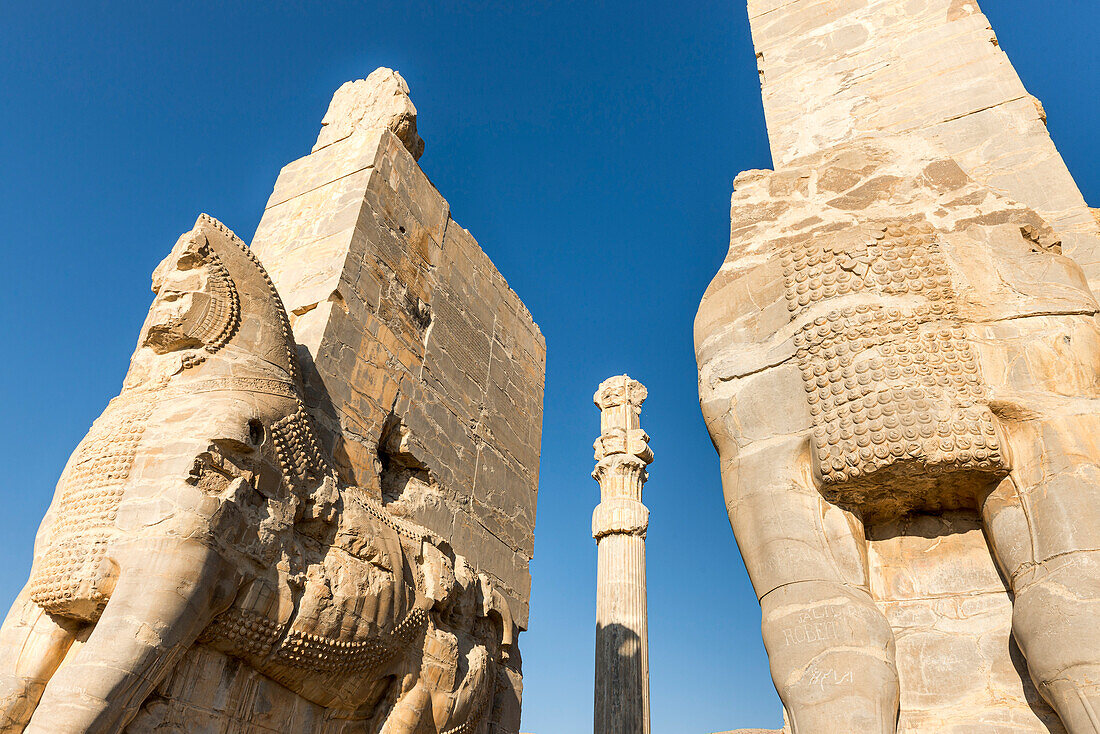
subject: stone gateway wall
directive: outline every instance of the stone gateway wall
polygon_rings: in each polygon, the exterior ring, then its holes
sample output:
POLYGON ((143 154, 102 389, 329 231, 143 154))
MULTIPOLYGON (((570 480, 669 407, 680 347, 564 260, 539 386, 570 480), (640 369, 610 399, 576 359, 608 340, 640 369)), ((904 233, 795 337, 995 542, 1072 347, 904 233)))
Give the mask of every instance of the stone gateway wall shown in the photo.
POLYGON ((337 91, 314 151, 281 174, 251 248, 220 222, 203 213, 153 273, 154 297, 120 393, 107 407, 66 465, 38 534, 31 577, 0 626, 0 730, 42 734, 125 732, 132 734, 518 734, 523 671, 517 637, 527 626, 541 428, 545 344, 530 315, 419 168, 415 109, 399 74, 384 68, 337 91))
POLYGON ((264 261, 290 312, 295 337, 313 368, 307 376, 307 399, 333 450, 341 477, 382 499, 390 511, 428 526, 502 584, 518 626, 526 628, 536 503, 546 342, 523 304, 470 234, 450 217, 450 207, 421 170, 407 145, 422 149, 423 143, 403 141, 398 133, 411 127, 405 119, 386 114, 349 124, 342 117, 373 106, 348 97, 376 95, 408 102, 407 89, 373 84, 373 78, 340 89, 333 101, 315 151, 283 168, 253 240, 253 250, 264 261), (331 141, 330 128, 342 128, 346 136, 331 141))
MULTIPOLYGON (((451 218, 450 207, 416 163, 424 144, 416 134, 415 113, 400 75, 381 68, 365 80, 346 84, 335 95, 312 153, 287 165, 280 174, 251 246, 267 267, 286 304, 307 371, 307 402, 335 456, 341 477, 375 496, 389 511, 434 531, 476 568, 496 581, 508 601, 516 634, 527 627, 533 554, 545 365, 545 341, 529 312, 470 234, 451 218)), ((508 682, 512 724, 517 729, 521 682, 517 676, 508 682)))

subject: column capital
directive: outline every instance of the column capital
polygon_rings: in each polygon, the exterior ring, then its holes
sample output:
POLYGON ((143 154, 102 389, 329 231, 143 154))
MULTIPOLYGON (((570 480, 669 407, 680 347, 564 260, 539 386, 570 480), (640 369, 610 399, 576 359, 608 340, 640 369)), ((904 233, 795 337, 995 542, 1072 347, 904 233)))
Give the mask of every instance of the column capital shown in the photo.
POLYGON ((618 453, 601 458, 592 473, 592 477, 601 484, 601 488, 606 491, 612 488, 608 481, 614 481, 617 486, 622 486, 631 488, 636 487, 638 498, 640 497, 642 486, 649 477, 645 467, 650 463, 641 457, 629 454, 618 453))
POLYGON ((608 378, 601 383, 593 398, 595 404, 602 410, 620 406, 628 403, 638 412, 648 395, 644 385, 624 374, 608 378))
MULTIPOLYGON (((605 479, 637 480, 637 495, 640 500, 641 486, 648 478, 644 468, 654 460, 654 454, 649 445, 649 436, 640 426, 640 409, 647 396, 647 390, 641 383, 624 374, 603 381, 594 396, 594 402, 601 410, 601 434, 593 444, 595 458, 598 462, 592 475, 606 492, 609 488, 605 479)), ((615 483, 616 487, 622 485, 620 481, 615 483)))

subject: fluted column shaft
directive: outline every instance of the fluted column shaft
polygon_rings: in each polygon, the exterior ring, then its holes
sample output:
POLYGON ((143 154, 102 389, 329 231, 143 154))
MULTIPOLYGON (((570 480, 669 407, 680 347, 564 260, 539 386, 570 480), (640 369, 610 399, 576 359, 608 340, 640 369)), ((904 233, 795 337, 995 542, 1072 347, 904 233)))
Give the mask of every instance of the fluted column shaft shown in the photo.
POLYGON ((648 525, 648 509, 641 503, 642 488, 647 477, 646 468, 654 456, 648 446, 648 437, 639 425, 640 407, 646 396, 645 387, 624 375, 603 382, 594 398, 601 411, 602 434, 594 445, 597 464, 593 476, 601 485, 601 502, 593 513, 593 532, 598 548, 596 662, 594 734, 650 734, 647 608, 645 561, 645 536, 648 525))
POLYGON ((647 599, 645 579, 645 547, 643 538, 627 535, 609 535, 599 541, 597 621, 595 716, 595 732, 602 734, 649 734, 647 599))

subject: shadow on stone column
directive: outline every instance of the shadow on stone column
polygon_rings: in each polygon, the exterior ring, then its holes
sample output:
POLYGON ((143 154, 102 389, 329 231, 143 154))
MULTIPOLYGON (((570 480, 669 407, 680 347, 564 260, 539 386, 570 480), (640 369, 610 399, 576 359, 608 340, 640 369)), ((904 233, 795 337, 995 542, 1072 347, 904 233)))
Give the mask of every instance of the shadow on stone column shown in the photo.
POLYGON ((596 634, 596 669, 602 672, 603 676, 597 676, 595 691, 595 731, 602 734, 641 734, 644 730, 644 694, 646 678, 642 656, 642 640, 635 631, 621 624, 614 623, 604 626, 598 624, 596 634))

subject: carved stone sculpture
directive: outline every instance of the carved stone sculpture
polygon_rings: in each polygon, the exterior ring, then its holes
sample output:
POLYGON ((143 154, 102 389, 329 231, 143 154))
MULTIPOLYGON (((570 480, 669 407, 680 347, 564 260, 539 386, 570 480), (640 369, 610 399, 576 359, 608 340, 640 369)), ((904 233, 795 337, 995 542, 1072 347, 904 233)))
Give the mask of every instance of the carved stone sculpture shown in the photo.
POLYGON ((593 443, 597 464, 591 476, 601 484, 601 502, 593 512, 592 531, 598 546, 597 611, 594 734, 650 734, 648 631, 645 546, 650 511, 641 502, 643 486, 648 477, 646 467, 654 459, 648 436, 640 426, 640 411, 648 393, 641 383, 623 374, 603 381, 593 397, 601 412, 601 436, 593 443))
MULTIPOLYGON (((942 647, 907 657, 900 686, 896 644, 932 610, 912 605, 910 617, 886 619, 878 556, 871 541, 964 513, 978 513, 990 548, 1013 597, 1012 632, 1036 688, 1071 734, 1100 733, 1100 420, 1100 329, 1098 307, 1081 268, 1061 252, 1060 240, 1039 214, 970 177, 951 158, 914 138, 868 138, 794 160, 780 171, 747 171, 735 182, 730 253, 703 298, 695 326, 702 409, 719 455, 729 518, 762 608, 764 638, 775 682, 794 733, 896 732, 900 696, 927 665, 944 664, 942 647)), ((1005 705, 1006 718, 935 731, 1062 731, 1054 716, 1037 730, 1036 713, 1005 705)), ((953 595, 955 626, 945 617, 940 633, 959 641, 952 654, 968 654, 967 604, 982 601, 953 595)), ((912 554, 885 571, 887 588, 923 560, 912 554)), ((942 571, 967 580, 971 569, 962 561, 942 571)), ((1012 667, 990 671, 991 686, 1014 675, 1012 667)), ((972 681, 961 675, 955 685, 969 691, 972 681)), ((1045 703, 1028 700, 1041 717, 1045 703)))
POLYGON ((167 719, 170 708, 155 691, 196 647, 234 658, 352 727, 325 731, 375 731, 392 734, 479 732, 495 689, 498 665, 509 656, 513 628, 508 605, 489 579, 473 569, 439 537, 412 521, 395 517, 375 498, 338 480, 303 402, 300 368, 288 318, 269 277, 245 245, 218 222, 203 214, 153 274, 155 297, 122 388, 71 456, 37 537, 31 576, 0 629, 0 731, 57 734, 200 730, 167 719))

